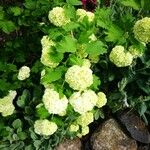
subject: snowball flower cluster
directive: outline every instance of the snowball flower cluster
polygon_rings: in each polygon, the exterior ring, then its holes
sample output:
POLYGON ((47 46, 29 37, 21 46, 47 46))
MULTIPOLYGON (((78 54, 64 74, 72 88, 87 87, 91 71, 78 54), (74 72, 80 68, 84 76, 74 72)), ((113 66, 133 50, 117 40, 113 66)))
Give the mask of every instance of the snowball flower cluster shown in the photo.
POLYGON ((143 51, 135 46, 133 45, 129 47, 129 51, 132 55, 134 58, 141 57, 143 55, 143 51))
POLYGON ((78 124, 82 126, 86 126, 93 122, 94 121, 94 117, 92 112, 87 112, 78 117, 77 121, 77 125, 78 124))
POLYGON ((146 17, 142 19, 137 21, 134 26, 133 31, 136 39, 142 42, 146 43, 150 42, 150 18, 148 17, 146 17))
POLYGON ((56 123, 50 121, 46 119, 42 120, 39 120, 35 121, 34 125, 34 129, 35 133, 40 134, 38 135, 43 135, 47 136, 51 135, 56 132, 57 128, 58 128, 56 124, 56 123))
POLYGON ((83 93, 79 92, 74 92, 71 96, 69 100, 69 101, 72 106, 74 110, 75 111, 79 113, 79 114, 83 114, 87 112, 87 111, 91 111, 96 104, 98 99, 98 98, 95 92, 91 90, 85 90, 83 93))
POLYGON ((55 43, 51 40, 50 40, 48 36, 43 36, 42 40, 41 38, 42 50, 41 61, 44 65, 49 67, 54 68, 58 65, 58 63, 54 62, 55 61, 50 58, 50 54, 53 53, 52 48, 50 47, 55 46, 55 43))
POLYGON ((107 101, 106 95, 102 92, 100 92, 96 95, 98 95, 98 100, 96 106, 99 108, 104 107, 102 106, 106 105, 107 101))
POLYGON ((129 52, 125 52, 125 50, 123 46, 115 46, 112 50, 109 56, 110 61, 116 65, 118 67, 125 67, 131 65, 132 61, 133 61, 133 57, 131 53, 129 52))
POLYGON ((0 99, 0 111, 2 114, 2 116, 6 117, 4 116, 8 116, 12 114, 13 114, 13 113, 15 109, 14 105, 13 104, 13 100, 16 96, 17 95, 16 91, 9 91, 9 94, 3 98, 0 99))
POLYGON ((79 125, 77 124, 71 124, 69 130, 71 132, 77 132, 79 129, 79 125))
POLYGON ((60 27, 64 25, 65 25, 70 22, 70 19, 66 16, 65 11, 62 7, 56 7, 54 8, 50 11, 49 12, 48 19, 49 17, 50 22, 56 26, 60 27))
POLYGON ((83 66, 73 65, 75 66, 70 67, 67 71, 65 75, 65 80, 69 85, 72 89, 77 90, 84 90, 88 87, 90 87, 93 83, 93 79, 92 70, 90 68, 83 66))
POLYGON ((76 13, 76 14, 79 18, 78 21, 81 22, 83 22, 81 21, 85 18, 83 17, 87 17, 89 22, 92 22, 93 21, 95 16, 94 17, 94 13, 87 11, 83 9, 78 9, 76 13))
POLYGON ((88 59, 83 59, 82 67, 83 66, 90 68, 91 66, 90 60, 88 59))
POLYGON ((30 68, 26 66, 24 66, 20 68, 19 71, 18 75, 18 79, 22 81, 23 80, 27 79, 30 75, 30 68))
POLYGON ((45 89, 45 91, 43 97, 43 102, 45 106, 45 107, 48 111, 50 114, 56 114, 61 115, 59 116, 65 115, 66 109, 68 105, 68 100, 65 95, 63 98, 61 98, 59 97, 59 93, 52 89, 49 88, 45 89))

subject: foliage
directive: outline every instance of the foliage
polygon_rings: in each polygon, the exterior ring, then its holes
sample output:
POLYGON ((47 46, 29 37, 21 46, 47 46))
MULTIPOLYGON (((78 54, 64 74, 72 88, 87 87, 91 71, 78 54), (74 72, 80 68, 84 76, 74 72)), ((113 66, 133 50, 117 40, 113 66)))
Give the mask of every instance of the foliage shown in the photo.
MULTIPOLYGON (((73 107, 69 104, 66 111, 67 116, 60 116, 56 114, 50 114, 43 103, 42 99, 44 94, 45 88, 52 88, 59 93, 60 99, 65 95, 68 98, 77 91, 71 88, 65 80, 65 75, 69 67, 76 65, 81 66, 87 65, 83 60, 88 59, 91 65, 90 67, 93 72, 93 84, 87 88, 92 90, 96 93, 103 91, 106 95, 107 99, 107 103, 105 107, 109 108, 113 113, 128 108, 135 109, 148 125, 149 124, 150 116, 150 50, 150 43, 144 44, 137 40, 134 36, 133 28, 137 20, 139 20, 145 17, 149 17, 149 0, 113 0, 107 8, 104 0, 99 0, 95 13, 95 18, 92 23, 88 21, 88 16, 83 17, 83 21, 78 21, 76 14, 76 10, 83 7, 81 1, 77 0, 26 0, 23 2, 12 0, 4 2, 0 2, 0 35, 1 33, 0 42, 1 47, 0 60, 0 100, 6 96, 10 90, 17 91, 17 95, 12 102, 16 109, 12 115, 4 117, 0 114, 0 149, 4 150, 15 149, 19 150, 23 149, 27 150, 42 149, 53 149, 64 137, 73 138, 77 136, 83 130, 81 125, 78 133, 73 133, 69 131, 69 126, 81 115, 74 111, 73 107), (144 55, 134 58, 131 65, 127 67, 116 67, 109 59, 109 55, 113 48, 118 45, 122 45, 127 52, 130 46, 135 46, 144 55), (58 129, 53 135, 47 136, 36 134, 34 130, 34 122, 39 119, 47 119, 57 124, 58 129), (42 37, 46 35, 51 40, 55 41, 55 45, 50 48, 53 53, 48 53, 48 59, 53 61, 59 63, 57 67, 53 68, 45 66, 41 63, 40 59, 43 48, 41 42, 42 37), (65 11, 65 15, 69 17, 71 21, 67 24, 61 27, 57 27, 50 23, 48 17, 49 11, 55 7, 63 7, 65 11), (30 69, 30 77, 22 81, 18 80, 19 69, 23 66, 28 66, 30 69), (94 34, 96 38, 92 41, 89 37, 94 34), (44 74, 40 73, 45 70, 44 74)), ((101 108, 94 106, 91 111, 95 120, 102 119, 108 114, 101 108)))

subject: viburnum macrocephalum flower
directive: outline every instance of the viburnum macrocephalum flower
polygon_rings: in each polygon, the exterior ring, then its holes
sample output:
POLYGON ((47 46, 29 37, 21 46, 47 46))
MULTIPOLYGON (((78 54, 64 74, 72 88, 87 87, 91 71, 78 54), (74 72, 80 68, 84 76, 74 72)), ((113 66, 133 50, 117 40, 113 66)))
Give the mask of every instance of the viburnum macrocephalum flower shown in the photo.
POLYGON ((134 26, 133 31, 136 39, 142 42, 146 43, 150 42, 150 18, 148 17, 146 17, 142 19, 137 21, 134 26))
POLYGON ((110 61, 116 65, 118 67, 125 67, 131 65, 132 61, 133 61, 133 57, 131 53, 129 52, 125 52, 125 50, 123 46, 115 46, 112 50, 109 56, 110 61))
POLYGON ((18 78, 19 80, 23 80, 27 79, 30 75, 30 68, 26 66, 24 66, 19 69, 18 78))
POLYGON ((79 133, 76 135, 80 138, 82 138, 82 136, 84 136, 88 134, 89 132, 89 127, 87 126, 82 126, 81 129, 81 133, 79 133))
POLYGON ((48 19, 49 17, 50 22, 56 26, 60 27, 65 25, 70 22, 70 19, 66 16, 65 11, 62 7, 56 7, 54 8, 50 11, 49 12, 48 19))
POLYGON ((98 98, 95 92, 91 90, 85 90, 83 93, 79 92, 74 92, 71 96, 69 100, 69 101, 72 106, 74 110, 75 111, 79 113, 79 114, 83 114, 87 112, 87 111, 91 111, 96 104, 98 99, 98 98))
POLYGON ((66 109, 68 105, 68 100, 65 95, 63 98, 61 98, 59 97, 59 93, 52 89, 47 88, 47 90, 46 88, 43 96, 43 102, 45 106, 45 107, 48 111, 50 114, 56 114, 61 115, 59 116, 65 115, 66 109))
POLYGON ((55 46, 55 43, 51 40, 50 40, 48 36, 43 36, 42 40, 41 38, 42 49, 41 62, 46 66, 50 67, 51 68, 55 68, 59 63, 54 62, 50 56, 51 53, 53 53, 52 46, 55 46))
POLYGON ((83 21, 84 17, 87 17, 89 22, 92 22, 93 21, 95 17, 94 13, 87 11, 86 11, 83 9, 78 9, 76 13, 76 14, 79 18, 78 21, 81 22, 83 21))
POLYGON ((138 48, 137 46, 133 45, 129 47, 129 52, 131 53, 134 58, 141 57, 143 54, 143 50, 138 48))
POLYGON ((48 136, 54 134, 57 130, 58 127, 57 127, 56 123, 50 121, 46 119, 42 120, 39 120, 35 121, 34 125, 34 129, 35 133, 40 134, 38 135, 43 135, 48 136))
POLYGON ((77 124, 71 124, 69 128, 69 131, 72 132, 77 132, 79 129, 79 125, 77 124))
POLYGON ((67 71, 65 75, 65 80, 69 85, 72 89, 77 90, 84 90, 89 87, 93 84, 93 79, 92 70, 90 68, 83 66, 73 65, 75 66, 70 67, 67 71))
POLYGON ((9 94, 3 98, 0 99, 0 111, 2 114, 2 116, 6 117, 4 116, 8 116, 12 114, 13 114, 13 113, 15 109, 14 105, 13 104, 13 100, 16 96, 17 95, 16 91, 9 91, 9 94))
POLYGON ((106 105, 107 101, 106 95, 102 92, 100 92, 96 95, 98 95, 98 100, 96 106, 99 108, 104 107, 102 106, 106 105))
POLYGON ((82 126, 86 126, 93 122, 94 121, 94 117, 92 112, 87 112, 78 117, 76 122, 78 122, 76 123, 82 126))

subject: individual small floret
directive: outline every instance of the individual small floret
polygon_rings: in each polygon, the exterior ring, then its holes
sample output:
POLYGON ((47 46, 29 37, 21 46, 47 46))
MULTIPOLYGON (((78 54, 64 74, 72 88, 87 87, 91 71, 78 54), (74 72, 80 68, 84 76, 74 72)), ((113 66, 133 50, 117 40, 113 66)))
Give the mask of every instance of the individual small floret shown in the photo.
POLYGON ((118 67, 124 67, 128 66, 132 64, 133 58, 132 54, 129 52, 125 52, 125 50, 123 46, 115 46, 112 50, 109 56, 110 61, 116 65, 118 67))
POLYGON ((24 66, 20 68, 19 71, 18 75, 18 79, 21 80, 21 81, 26 79, 29 78, 30 74, 30 68, 26 66, 24 66))
POLYGON ((53 134, 57 131, 58 127, 57 127, 56 123, 50 121, 46 119, 42 120, 39 120, 35 121, 34 125, 34 129, 35 133, 40 134, 38 135, 43 135, 48 136, 53 134))
POLYGON ((71 124, 69 130, 71 132, 77 132, 79 129, 79 125, 77 124, 71 124))
POLYGON ((56 7, 54 8, 50 11, 49 12, 48 19, 49 17, 50 22, 56 26, 60 27, 65 25, 70 22, 70 19, 66 16, 65 11, 63 8, 59 7, 56 7))
POLYGON ((98 98, 95 92, 91 90, 85 90, 83 93, 79 92, 77 92, 73 93, 69 100, 69 101, 72 106, 74 110, 80 114, 83 114, 87 112, 87 111, 91 111, 96 104, 98 99, 98 98))
POLYGON ((77 90, 84 90, 89 87, 93 84, 93 79, 92 70, 90 68, 83 66, 73 65, 75 66, 70 67, 67 71, 65 75, 65 80, 69 85, 72 89, 77 90))
POLYGON ((100 92, 96 95, 98 95, 98 100, 96 106, 99 108, 104 107, 102 106, 106 105, 107 101, 106 95, 102 92, 100 92))
POLYGON ((148 17, 146 17, 142 19, 137 21, 134 26, 133 31, 136 39, 142 42, 146 43, 150 42, 150 18, 148 17))

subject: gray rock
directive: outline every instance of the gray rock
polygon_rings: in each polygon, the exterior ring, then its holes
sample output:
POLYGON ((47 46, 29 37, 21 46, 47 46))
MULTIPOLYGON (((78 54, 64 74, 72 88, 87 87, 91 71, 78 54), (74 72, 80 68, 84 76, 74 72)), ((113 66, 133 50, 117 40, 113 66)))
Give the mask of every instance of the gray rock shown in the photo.
POLYGON ((66 139, 55 148, 55 150, 81 150, 81 142, 79 138, 75 138, 77 139, 69 140, 71 139, 66 139))
POLYGON ((93 149, 94 150, 137 150, 137 146, 136 141, 130 138, 126 135, 123 132, 120 128, 118 123, 113 119, 108 119, 98 130, 98 131, 93 134, 91 138, 91 145, 93 149))

